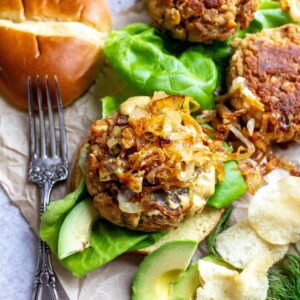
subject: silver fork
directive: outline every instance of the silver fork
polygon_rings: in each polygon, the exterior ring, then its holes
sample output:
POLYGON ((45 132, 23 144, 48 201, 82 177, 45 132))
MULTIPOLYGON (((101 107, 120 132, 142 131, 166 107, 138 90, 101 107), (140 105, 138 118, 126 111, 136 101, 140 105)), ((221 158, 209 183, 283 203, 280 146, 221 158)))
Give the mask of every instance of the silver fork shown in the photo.
MULTIPOLYGON (((33 81, 30 76, 27 83, 28 97, 29 131, 30 131, 30 158, 28 172, 28 180, 38 184, 41 193, 40 214, 42 215, 48 205, 51 191, 53 186, 56 182, 66 180, 68 173, 67 150, 67 143, 62 104, 57 77, 54 75, 54 81, 58 114, 60 137, 58 142, 56 138, 54 117, 52 105, 52 97, 49 86, 49 80, 47 75, 45 79, 46 100, 47 104, 50 134, 47 141, 46 132, 46 127, 45 116, 43 108, 43 95, 39 76, 36 76, 35 81, 36 92, 34 94, 33 81), (35 123, 34 112, 34 99, 37 99, 38 104, 39 126, 38 132, 37 127, 35 123)), ((55 300, 59 299, 57 291, 57 280, 51 264, 50 253, 50 249, 43 241, 39 240, 38 260, 33 293, 33 300, 41 299, 42 300, 55 300)))

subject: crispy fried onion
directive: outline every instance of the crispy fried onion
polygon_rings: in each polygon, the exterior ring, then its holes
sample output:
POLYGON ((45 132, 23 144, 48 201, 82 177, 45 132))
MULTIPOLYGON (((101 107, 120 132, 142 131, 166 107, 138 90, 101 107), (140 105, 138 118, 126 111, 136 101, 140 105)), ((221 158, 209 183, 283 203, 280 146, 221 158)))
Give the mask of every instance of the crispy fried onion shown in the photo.
MULTIPOLYGON (((257 149, 256 144, 252 143, 255 125, 254 119, 250 119, 247 124, 245 131, 241 126, 240 121, 238 117, 242 116, 248 111, 243 109, 231 112, 229 108, 224 105, 224 103, 219 103, 217 106, 218 113, 221 118, 220 123, 221 121, 222 130, 226 132, 226 136, 228 137, 230 131, 239 143, 235 142, 235 151, 231 155, 232 159, 234 159, 239 162, 239 167, 246 180, 248 184, 248 192, 253 194, 261 184, 262 180, 262 176, 259 167, 258 162, 253 159, 253 155, 256 154, 257 149)), ((229 138, 229 141, 233 142, 233 140, 229 138)), ((259 142, 257 137, 257 142, 259 142)), ((220 125, 216 127, 220 127, 220 125)))
POLYGON ((253 94, 251 90, 248 88, 245 77, 238 77, 233 80, 233 81, 228 93, 222 96, 218 97, 217 101, 222 102, 224 102, 230 98, 231 99, 235 97, 235 95, 238 95, 239 101, 243 101, 243 105, 241 105, 241 107, 246 108, 251 108, 255 109, 259 111, 264 111, 264 106, 263 104, 257 96, 253 94))
POLYGON ((118 193, 117 198, 119 205, 120 209, 124 212, 129 213, 139 213, 143 211, 143 210, 142 206, 140 202, 134 202, 130 201, 134 196, 135 193, 130 189, 128 188, 122 188, 118 193))
POLYGON ((215 127, 222 131, 234 147, 235 153, 235 159, 238 160, 240 169, 247 180, 249 192, 254 193, 259 186, 262 180, 262 176, 273 170, 275 166, 279 166, 287 170, 292 174, 298 174, 298 168, 292 166, 277 159, 267 159, 266 163, 261 164, 267 153, 269 145, 274 141, 279 142, 289 141, 293 139, 297 141, 300 139, 297 134, 299 128, 294 124, 288 128, 285 122, 281 120, 281 116, 274 113, 265 111, 264 107, 259 98, 252 93, 246 84, 246 79, 242 77, 237 77, 232 83, 232 85, 228 93, 218 98, 218 102, 216 109, 218 114, 215 122, 215 127), (231 111, 223 102, 228 100, 235 110, 231 111))
MULTIPOLYGON (((139 193, 143 191, 154 191, 160 189, 167 191, 177 188, 190 188, 198 174, 210 168, 214 167, 219 180, 223 181, 224 175, 223 161, 234 159, 241 154, 230 153, 224 148, 223 141, 220 135, 215 135, 213 139, 205 132, 197 121, 190 115, 199 109, 199 103, 189 97, 181 96, 168 96, 156 95, 156 97, 142 103, 135 99, 131 99, 131 107, 125 106, 128 118, 128 125, 119 127, 111 127, 109 136, 107 141, 108 153, 106 157, 100 161, 100 179, 110 178, 119 182, 129 188, 135 193, 139 193)), ((123 194, 120 194, 120 202, 126 211, 129 202, 124 200, 123 194)), ((140 208, 130 207, 129 210, 138 211, 140 208)))
MULTIPOLYGON (((251 138, 257 149, 266 153, 268 145, 274 141, 279 142, 284 142, 292 140, 299 142, 300 140, 300 126, 295 124, 289 126, 281 114, 266 111, 265 107, 260 98, 253 93, 248 87, 244 77, 236 77, 233 81, 228 93, 217 98, 217 100, 220 104, 217 107, 230 100, 231 105, 236 109, 229 114, 221 110, 221 117, 224 119, 230 119, 231 123, 236 123, 241 124, 240 120, 237 119, 241 116, 246 124, 247 132, 243 132, 246 136, 251 138)), ((220 110, 216 110, 220 113, 220 110)))
POLYGON ((266 157, 266 159, 261 166, 261 171, 262 175, 266 175, 272 171, 277 167, 287 170, 293 176, 295 176, 300 177, 300 172, 299 165, 296 164, 286 160, 283 158, 277 157, 271 150, 266 157))
MULTIPOLYGON (((246 146, 246 149, 244 146, 240 146, 237 151, 236 154, 237 154, 235 158, 236 160, 249 159, 254 154, 256 149, 254 144, 248 139, 246 137, 242 132, 237 117, 244 113, 244 109, 243 112, 238 111, 234 112, 231 112, 228 107, 227 107, 222 103, 221 103, 217 105, 218 112, 219 114, 222 118, 223 125, 228 128, 228 130, 232 132, 236 138, 242 142, 242 144, 246 146)), ((233 152, 233 156, 235 156, 234 154, 233 152)))

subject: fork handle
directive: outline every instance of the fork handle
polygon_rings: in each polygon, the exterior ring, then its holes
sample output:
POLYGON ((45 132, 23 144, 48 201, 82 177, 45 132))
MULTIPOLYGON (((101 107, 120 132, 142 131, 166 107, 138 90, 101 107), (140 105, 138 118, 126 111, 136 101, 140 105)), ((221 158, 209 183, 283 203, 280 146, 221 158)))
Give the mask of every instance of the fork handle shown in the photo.
POLYGON ((56 277, 52 268, 50 256, 50 250, 47 244, 40 240, 39 241, 39 250, 38 263, 34 286, 33 295, 32 300, 57 300, 59 299, 56 288, 56 277))
MULTIPOLYGON (((56 276, 53 270, 51 262, 50 253, 50 248, 46 243, 39 239, 38 260, 33 291, 33 295, 32 300, 57 300, 59 299, 56 287, 56 276)), ((53 184, 48 182, 44 182, 44 183, 40 185, 41 197, 41 203, 40 214, 42 215, 46 208, 49 202, 50 193, 52 188, 53 184)))

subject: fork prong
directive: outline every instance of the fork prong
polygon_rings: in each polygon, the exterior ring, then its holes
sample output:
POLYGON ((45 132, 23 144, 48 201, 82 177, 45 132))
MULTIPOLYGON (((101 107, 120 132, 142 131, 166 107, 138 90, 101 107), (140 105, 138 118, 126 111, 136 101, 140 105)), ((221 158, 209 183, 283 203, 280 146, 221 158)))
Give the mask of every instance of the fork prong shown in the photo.
POLYGON ((36 83, 38 102, 39 115, 40 129, 40 156, 41 158, 45 158, 46 156, 46 144, 45 125, 44 114, 42 104, 42 93, 41 89, 39 76, 36 76, 36 83))
POLYGON ((65 127, 63 111, 62 106, 62 101, 60 92, 58 82, 57 76, 55 74, 54 78, 56 93, 57 104, 58 112, 59 123, 60 133, 61 153, 63 160, 67 161, 67 144, 66 131, 65 127))
POLYGON ((35 123, 33 107, 33 96, 32 85, 32 81, 31 77, 28 77, 27 82, 27 87, 28 107, 29 124, 30 138, 30 156, 32 159, 35 155, 36 157, 36 138, 35 123))
POLYGON ((54 158, 56 155, 56 143, 55 130, 53 112, 51 100, 51 95, 49 86, 48 75, 46 75, 45 80, 45 84, 47 100, 48 114, 49 119, 50 135, 50 144, 51 156, 54 158))

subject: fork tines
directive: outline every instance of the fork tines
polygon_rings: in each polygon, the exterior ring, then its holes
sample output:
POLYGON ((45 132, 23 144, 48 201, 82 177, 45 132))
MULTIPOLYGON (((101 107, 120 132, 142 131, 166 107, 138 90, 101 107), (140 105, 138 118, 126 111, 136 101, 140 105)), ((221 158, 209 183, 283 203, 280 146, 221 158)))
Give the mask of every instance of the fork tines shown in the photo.
POLYGON ((28 77, 27 85, 28 93, 28 109, 29 117, 30 139, 30 153, 31 159, 38 158, 60 158, 65 161, 67 161, 67 143, 62 104, 61 94, 60 93, 57 76, 54 76, 55 100, 53 100, 53 96, 51 93, 48 75, 46 75, 44 81, 45 93, 42 92, 42 83, 40 78, 38 75, 33 79, 28 77), (55 123, 53 109, 53 104, 56 104, 58 112, 58 120, 60 136, 60 144, 58 147, 56 141, 55 123), (39 132, 37 132, 37 128, 34 116, 34 108, 38 107, 39 125, 39 132), (50 136, 48 142, 46 136, 46 129, 49 125, 50 136), (48 109, 48 126, 46 124, 46 120, 44 110, 48 109), (33 91, 35 86, 35 92, 33 91))

